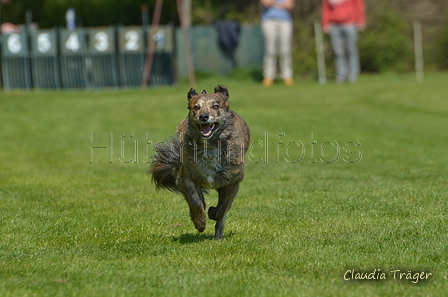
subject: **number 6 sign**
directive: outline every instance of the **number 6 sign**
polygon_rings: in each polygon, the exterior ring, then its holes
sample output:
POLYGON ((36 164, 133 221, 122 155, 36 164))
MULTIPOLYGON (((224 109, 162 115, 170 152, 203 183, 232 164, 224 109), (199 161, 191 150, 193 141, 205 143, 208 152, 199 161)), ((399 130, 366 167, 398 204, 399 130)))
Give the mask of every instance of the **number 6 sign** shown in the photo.
POLYGON ((22 42, 21 38, 19 34, 12 34, 8 37, 7 42, 7 47, 11 54, 17 54, 21 52, 22 50, 22 42))

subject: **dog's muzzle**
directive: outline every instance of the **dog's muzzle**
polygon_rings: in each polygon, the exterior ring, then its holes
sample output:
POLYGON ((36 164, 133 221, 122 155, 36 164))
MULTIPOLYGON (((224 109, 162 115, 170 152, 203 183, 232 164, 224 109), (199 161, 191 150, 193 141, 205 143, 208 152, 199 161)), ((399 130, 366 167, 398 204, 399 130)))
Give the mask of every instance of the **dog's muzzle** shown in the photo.
POLYGON ((204 124, 197 124, 197 126, 202 135, 203 138, 207 139, 211 138, 213 134, 217 129, 219 126, 219 124, 217 123, 213 123, 211 124, 208 123, 204 124))
POLYGON ((200 123, 197 124, 197 127, 201 134, 204 139, 208 139, 212 137, 214 132, 218 129, 219 125, 219 123, 215 122, 210 123, 210 118, 209 114, 205 113, 203 113, 199 115, 198 119, 200 123))

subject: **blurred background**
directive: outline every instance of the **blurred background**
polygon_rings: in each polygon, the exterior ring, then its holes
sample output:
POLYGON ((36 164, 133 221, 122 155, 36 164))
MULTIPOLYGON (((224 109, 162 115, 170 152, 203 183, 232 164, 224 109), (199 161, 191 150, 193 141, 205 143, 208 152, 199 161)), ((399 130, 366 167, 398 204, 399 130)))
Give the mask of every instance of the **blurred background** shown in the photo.
MULTIPOLYGON (((155 39, 149 85, 170 85, 188 76, 188 60, 190 56, 196 73, 232 75, 236 72, 241 72, 260 80, 263 52, 263 39, 259 28, 261 9, 260 1, 238 0, 189 0, 183 1, 165 0, 160 11, 160 32, 150 33, 148 28, 154 21, 156 0, 145 1, 141 0, 1 0, 2 44, 2 76, 3 88, 71 88, 139 86, 144 78, 144 67, 151 39, 155 39), (224 21, 236 22, 240 27, 238 45, 232 53, 220 46, 218 25, 224 21), (141 38, 142 42, 138 50, 129 52, 127 46, 132 34, 141 38), (80 53, 66 48, 74 40, 69 30, 77 30, 80 53), (190 54, 184 45, 185 36, 180 28, 180 15, 184 19, 191 48, 190 54), (42 42, 50 43, 48 52, 42 53, 42 42), (71 29, 67 13, 70 9, 74 15, 71 29), (8 44, 12 46, 20 44, 20 50, 8 48, 8 44), (12 33, 20 35, 10 39, 12 33)), ((442 71, 448 69, 448 0, 366 0, 367 28, 359 35, 359 44, 362 72, 370 73, 414 71, 415 63, 414 46, 416 21, 421 27, 425 71, 442 71)), ((293 67, 296 76, 314 79, 318 76, 315 23, 320 21, 320 0, 296 1, 293 13, 294 21, 293 67)), ((324 36, 324 45, 327 73, 333 73, 332 52, 328 37, 324 36)))

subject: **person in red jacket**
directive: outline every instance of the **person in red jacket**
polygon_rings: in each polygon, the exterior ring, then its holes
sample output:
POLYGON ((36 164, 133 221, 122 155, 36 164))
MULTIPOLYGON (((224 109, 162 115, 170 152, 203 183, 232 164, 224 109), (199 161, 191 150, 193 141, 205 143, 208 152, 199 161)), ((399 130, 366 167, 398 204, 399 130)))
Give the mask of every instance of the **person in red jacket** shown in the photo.
POLYGON ((323 0, 322 5, 322 26, 325 33, 329 34, 335 56, 336 76, 337 82, 341 83, 347 81, 354 83, 360 72, 359 54, 357 44, 358 34, 358 30, 363 31, 366 25, 365 6, 363 0, 323 0))

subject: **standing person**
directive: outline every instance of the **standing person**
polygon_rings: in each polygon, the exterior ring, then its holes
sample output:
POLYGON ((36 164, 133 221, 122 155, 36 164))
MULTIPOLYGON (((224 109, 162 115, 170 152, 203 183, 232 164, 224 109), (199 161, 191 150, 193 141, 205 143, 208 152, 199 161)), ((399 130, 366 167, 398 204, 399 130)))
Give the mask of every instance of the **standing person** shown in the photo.
POLYGON ((322 5, 322 26, 325 33, 329 34, 335 56, 336 78, 337 82, 340 83, 347 81, 355 83, 360 71, 360 66, 358 49, 357 44, 358 34, 358 30, 364 30, 366 21, 364 0, 323 0, 322 5))
POLYGON ((277 68, 277 55, 279 57, 281 76, 285 85, 290 86, 294 85, 291 54, 293 25, 292 17, 290 12, 294 7, 294 0, 260 0, 263 8, 261 23, 265 44, 265 51, 263 65, 263 73, 264 79, 262 83, 264 86, 268 87, 272 85, 276 76, 277 68))

